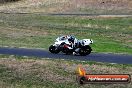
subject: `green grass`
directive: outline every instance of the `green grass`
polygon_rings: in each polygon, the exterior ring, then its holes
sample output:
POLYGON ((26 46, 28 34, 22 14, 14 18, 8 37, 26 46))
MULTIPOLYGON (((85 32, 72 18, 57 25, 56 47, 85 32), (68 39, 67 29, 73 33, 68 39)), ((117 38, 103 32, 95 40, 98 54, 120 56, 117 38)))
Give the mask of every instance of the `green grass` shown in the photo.
POLYGON ((108 87, 113 88, 117 87, 120 88, 130 88, 132 87, 132 83, 126 84, 88 84, 81 86, 76 82, 77 71, 77 67, 80 65, 82 65, 85 70, 86 70, 88 74, 128 74, 132 75, 132 65, 118 64, 114 64, 114 65, 106 63, 89 62, 89 61, 84 62, 78 61, 63 60, 57 59, 38 58, 32 57, 26 57, 14 56, 0 55, 0 87, 3 88, 110 88, 108 87))
POLYGON ((0 22, 0 46, 20 47, 35 48, 41 48, 48 49, 48 46, 53 43, 56 38, 60 35, 68 34, 72 34, 76 36, 77 38, 81 39, 86 38, 90 38, 94 40, 94 44, 92 45, 93 51, 94 52, 119 53, 132 54, 132 27, 131 22, 132 24, 132 18, 130 17, 111 17, 107 18, 91 17, 71 16, 47 16, 40 14, 0 14, 1 17, 0 22))

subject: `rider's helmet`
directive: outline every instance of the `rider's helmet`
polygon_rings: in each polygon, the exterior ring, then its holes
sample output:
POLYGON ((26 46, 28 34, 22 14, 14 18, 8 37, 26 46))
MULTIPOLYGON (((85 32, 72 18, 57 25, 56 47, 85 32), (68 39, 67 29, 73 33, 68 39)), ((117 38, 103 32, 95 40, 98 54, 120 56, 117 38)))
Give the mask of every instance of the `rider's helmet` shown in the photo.
POLYGON ((70 35, 68 39, 68 41, 74 43, 75 37, 72 35, 70 35))

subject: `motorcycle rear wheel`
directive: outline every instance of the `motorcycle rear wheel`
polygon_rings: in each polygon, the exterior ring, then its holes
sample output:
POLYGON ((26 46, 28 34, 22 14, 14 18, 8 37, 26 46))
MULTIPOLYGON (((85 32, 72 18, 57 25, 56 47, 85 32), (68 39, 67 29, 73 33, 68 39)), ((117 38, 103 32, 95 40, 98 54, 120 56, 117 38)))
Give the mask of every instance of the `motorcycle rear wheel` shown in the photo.
POLYGON ((79 53, 81 56, 85 56, 90 54, 92 50, 90 46, 86 46, 86 47, 80 49, 79 53))
POLYGON ((49 51, 52 53, 57 54, 61 51, 58 49, 56 49, 58 48, 52 45, 49 47, 49 51))

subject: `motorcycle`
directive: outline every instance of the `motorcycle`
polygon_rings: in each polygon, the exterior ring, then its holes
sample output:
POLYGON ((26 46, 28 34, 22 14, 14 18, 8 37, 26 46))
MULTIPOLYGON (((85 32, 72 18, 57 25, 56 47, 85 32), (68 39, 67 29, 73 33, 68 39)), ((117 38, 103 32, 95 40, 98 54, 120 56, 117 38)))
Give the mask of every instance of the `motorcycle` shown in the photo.
MULTIPOLYGON (((90 46, 91 43, 92 45, 93 41, 92 39, 86 39, 80 40, 82 42, 78 42, 74 44, 74 45, 69 42, 68 39, 70 36, 61 36, 57 38, 54 44, 49 47, 49 51, 52 53, 57 54, 60 52, 62 52, 66 54, 73 54, 74 52, 74 55, 78 55, 85 56, 91 53, 92 50, 90 46)), ((78 39, 75 38, 75 40, 79 41, 78 40, 78 39)))

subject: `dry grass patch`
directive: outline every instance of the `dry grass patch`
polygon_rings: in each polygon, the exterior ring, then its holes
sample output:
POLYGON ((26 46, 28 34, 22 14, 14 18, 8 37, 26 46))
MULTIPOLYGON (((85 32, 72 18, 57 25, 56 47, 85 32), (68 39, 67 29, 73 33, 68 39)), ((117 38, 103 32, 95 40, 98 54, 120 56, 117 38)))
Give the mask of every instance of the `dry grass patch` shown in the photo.
POLYGON ((32 12, 30 13, 35 12, 46 12, 50 13, 53 12, 60 11, 64 10, 65 5, 67 4, 69 0, 22 0, 20 1, 15 3, 11 3, 0 6, 0 11, 5 12, 23 12, 21 13, 26 12, 32 12))
POLYGON ((31 29, 33 28, 21 29, 11 28, 7 27, 9 28, 1 27, 0 28, 0 32, 1 30, 0 34, 5 35, 7 36, 5 37, 16 38, 20 38, 27 37, 40 36, 45 36, 49 35, 48 31, 39 29, 31 29))
MULTIPOLYGON (((32 88, 33 86, 36 87, 37 85, 41 87, 50 87, 48 88, 54 87, 58 88, 58 87, 62 86, 66 88, 72 87, 73 88, 78 87, 76 80, 77 67, 80 65, 82 65, 85 70, 86 68, 87 73, 90 74, 128 74, 132 75, 132 68, 131 66, 121 65, 115 65, 99 63, 92 63, 88 62, 72 61, 59 60, 41 59, 32 59, 28 57, 22 58, 24 57, 19 57, 19 59, 16 58, 18 57, 10 56, 8 57, 10 58, 5 57, 0 59, 0 86, 5 86, 5 87, 15 84, 15 87, 20 86, 25 86, 25 88, 30 87, 32 88), (49 84, 50 86, 47 85, 49 84)), ((108 85, 103 85, 93 84, 95 85, 90 84, 82 86, 80 87, 83 88, 87 88, 87 87, 91 88, 95 87, 94 88, 100 87, 98 88, 115 88, 113 87, 131 88, 132 84, 132 83, 128 84, 120 84, 116 85, 112 84, 108 85)))
POLYGON ((66 12, 75 13, 77 12, 82 13, 93 13, 91 14, 95 13, 96 14, 101 13, 106 14, 104 13, 109 13, 109 12, 114 14, 116 13, 131 14, 132 4, 131 6, 132 2, 131 0, 80 0, 82 1, 78 0, 20 0, 20 1, 12 3, 5 4, 0 6, 0 11, 3 12, 30 12, 28 13, 36 12, 53 13, 58 13, 63 12, 68 13, 66 12), (122 11, 123 9, 123 13, 122 11))
POLYGON ((28 76, 33 76, 37 77, 42 80, 43 80, 47 81, 45 80, 52 81, 58 83, 63 83, 67 81, 69 82, 73 82, 73 78, 72 80, 69 76, 68 78, 57 73, 55 69, 57 69, 59 72, 59 68, 58 70, 59 67, 57 67, 55 62, 48 60, 21 60, 21 61, 11 58, 13 59, 7 59, 3 58, 5 59, 0 60, 0 65, 4 65, 5 66, 12 71, 15 77, 22 78, 28 76))

